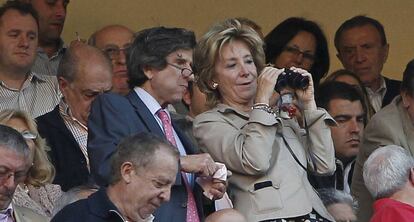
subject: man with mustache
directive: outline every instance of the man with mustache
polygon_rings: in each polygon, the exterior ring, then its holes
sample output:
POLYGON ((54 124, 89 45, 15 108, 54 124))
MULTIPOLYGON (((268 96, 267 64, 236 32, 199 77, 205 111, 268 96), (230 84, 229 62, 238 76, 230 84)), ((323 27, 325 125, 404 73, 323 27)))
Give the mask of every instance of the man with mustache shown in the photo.
POLYGON ((329 114, 333 117, 337 124, 331 127, 331 134, 334 144, 337 168, 334 175, 330 176, 310 176, 310 180, 315 188, 335 188, 339 190, 342 190, 349 194, 353 170, 354 163, 359 150, 366 120, 366 108, 364 105, 362 94, 354 87, 345 83, 339 82, 327 82, 320 85, 317 101, 318 107, 321 107, 327 110, 329 114))
POLYGON ((32 117, 36 117, 52 110, 58 103, 60 99, 60 93, 57 82, 55 77, 39 75, 37 73, 30 71, 32 65, 35 59, 38 42, 38 19, 36 14, 31 5, 15 1, 5 3, 0 9, 0 109, 19 109, 30 113, 32 117))
POLYGON ((26 176, 29 171, 31 164, 30 150, 21 134, 12 128, 0 124, 0 200, 0 221, 11 222, 44 222, 49 221, 49 219, 36 213, 29 209, 12 204, 13 195, 18 184, 23 182, 26 178, 26 176))
POLYGON ((39 46, 37 49, 37 54, 35 62, 32 68, 32 71, 43 75, 47 75, 56 76, 57 72, 58 66, 65 52, 66 48, 62 39, 61 40, 61 35, 64 25, 68 5, 70 0, 20 0, 23 2, 30 3, 36 11, 39 17, 39 46))

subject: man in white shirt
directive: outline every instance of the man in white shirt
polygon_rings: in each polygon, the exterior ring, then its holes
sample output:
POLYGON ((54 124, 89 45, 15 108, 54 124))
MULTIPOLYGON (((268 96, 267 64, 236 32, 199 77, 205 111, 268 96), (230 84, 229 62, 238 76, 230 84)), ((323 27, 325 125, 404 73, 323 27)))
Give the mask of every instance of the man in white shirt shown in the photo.
POLYGON ((337 52, 337 56, 343 65, 345 69, 354 72, 362 81, 365 85, 369 95, 371 104, 376 112, 386 105, 390 103, 393 98, 399 94, 399 89, 401 82, 384 77, 381 73, 388 56, 389 47, 383 26, 380 22, 372 18, 365 16, 356 16, 342 23, 336 32, 334 41, 337 52))
MULTIPOLYGON (((193 49, 196 43, 194 33, 185 29, 175 28, 156 27, 143 30, 138 33, 129 51, 127 64, 130 80, 129 84, 132 91, 125 97, 111 93, 100 95, 93 103, 88 123, 89 128, 88 143, 88 150, 91 167, 91 172, 98 184, 103 185, 108 184, 109 168, 109 160, 112 154, 116 150, 116 146, 123 137, 139 132, 149 132, 166 138, 180 151, 180 169, 183 173, 178 173, 176 182, 172 188, 171 200, 159 208, 155 214, 156 221, 168 222, 179 221, 199 221, 202 217, 200 189, 194 182, 194 177, 199 175, 204 176, 211 176, 219 169, 209 154, 196 154, 194 146, 178 127, 171 120, 167 105, 180 101, 192 74, 192 59, 193 49)), ((209 192, 216 198, 221 198, 225 191, 225 183, 217 181, 209 192)))
POLYGON ((61 97, 57 82, 55 77, 38 75, 30 70, 35 58, 38 39, 38 20, 35 12, 30 5, 18 2, 8 2, 0 8, 0 105, 1 109, 16 109, 23 110, 30 113, 34 118, 52 110, 59 101, 61 97))

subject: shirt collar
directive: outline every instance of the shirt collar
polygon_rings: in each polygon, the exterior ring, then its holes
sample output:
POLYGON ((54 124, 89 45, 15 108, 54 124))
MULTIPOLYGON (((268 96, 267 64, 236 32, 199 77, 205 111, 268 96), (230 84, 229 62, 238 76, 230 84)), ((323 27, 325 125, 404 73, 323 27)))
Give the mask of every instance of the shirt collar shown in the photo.
POLYGON ((22 86, 21 89, 17 89, 11 88, 5 84, 5 82, 0 80, 0 85, 10 90, 14 91, 18 91, 22 90, 28 86, 32 82, 39 81, 44 82, 46 81, 44 76, 42 76, 30 71, 27 75, 27 77, 24 81, 22 86))
MULTIPOLYGON (((156 115, 157 112, 162 108, 160 105, 153 96, 143 89, 144 88, 139 87, 135 87, 134 90, 136 92, 139 97, 150 111, 152 115, 156 115)), ((170 116, 170 115, 167 109, 163 109, 167 112, 168 116, 170 116)))
POLYGON ((7 212, 10 212, 10 216, 14 218, 14 211, 13 206, 11 201, 9 205, 7 208, 0 211, 0 214, 4 214, 3 215, 7 214, 7 212))
POLYGON ((64 101, 64 98, 62 98, 59 104, 59 110, 60 114, 64 117, 66 117, 70 118, 71 121, 75 122, 80 125, 83 129, 87 130, 88 129, 87 126, 86 126, 74 117, 73 116, 70 109, 69 105, 64 101))
MULTIPOLYGON (((54 54, 57 55, 63 53, 64 53, 65 49, 66 51, 67 45, 65 45, 63 40, 60 38, 59 37, 58 44, 58 49, 56 53, 54 54)), ((45 53, 44 49, 40 47, 38 47, 37 50, 38 53, 45 53)))
POLYGON ((367 87, 366 88, 368 92, 368 93, 373 94, 378 94, 382 93, 387 89, 385 80, 383 76, 381 74, 380 79, 380 87, 375 91, 374 92, 371 88, 367 87))

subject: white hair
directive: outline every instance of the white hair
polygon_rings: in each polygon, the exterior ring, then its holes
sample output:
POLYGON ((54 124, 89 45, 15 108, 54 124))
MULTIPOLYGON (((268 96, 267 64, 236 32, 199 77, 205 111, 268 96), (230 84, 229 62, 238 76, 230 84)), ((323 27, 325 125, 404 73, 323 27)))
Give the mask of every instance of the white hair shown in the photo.
POLYGON ((363 167, 363 176, 366 187, 375 199, 386 197, 389 197, 396 192, 402 189, 409 179, 411 170, 414 166, 414 159, 408 151, 401 147, 396 145, 388 145, 375 150, 366 161, 363 167))

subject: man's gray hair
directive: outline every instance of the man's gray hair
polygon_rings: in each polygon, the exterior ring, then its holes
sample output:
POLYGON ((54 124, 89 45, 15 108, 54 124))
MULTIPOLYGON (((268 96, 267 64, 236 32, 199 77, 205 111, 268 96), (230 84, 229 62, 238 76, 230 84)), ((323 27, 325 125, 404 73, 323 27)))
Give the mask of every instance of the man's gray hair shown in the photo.
POLYGON ((160 150, 166 151, 166 155, 170 155, 177 159, 177 163, 178 165, 179 154, 177 149, 173 146, 165 139, 146 132, 142 132, 125 138, 119 143, 117 149, 111 158, 111 169, 109 181, 109 184, 113 185, 114 184, 121 180, 121 172, 120 172, 122 164, 126 162, 130 162, 134 165, 135 169, 144 168, 153 163, 155 158, 155 151, 160 150))
POLYGON ((100 58, 103 63, 107 66, 109 70, 112 70, 112 65, 110 60, 104 55, 102 51, 92 46, 87 45, 82 43, 78 45, 71 46, 67 48, 63 57, 59 64, 57 74, 57 78, 61 77, 71 83, 75 80, 78 72, 83 64, 88 64, 88 58, 94 56, 100 58))
POLYGON ((1 149, 5 149, 12 150, 19 154, 23 155, 26 158, 28 158, 30 154, 30 151, 26 142, 22 135, 17 131, 10 127, 4 125, 0 125, 0 147, 1 149))
POLYGON ((355 211, 357 209, 357 205, 352 196, 349 194, 343 191, 332 188, 325 188, 317 190, 317 191, 325 207, 327 207, 333 204, 339 204, 339 203, 348 205, 349 206, 355 211))
POLYGON ((366 161, 363 168, 363 176, 365 184, 372 196, 376 199, 387 197, 389 197, 403 188, 409 179, 411 170, 414 166, 414 159, 408 151, 401 147, 396 145, 389 145, 376 149, 366 161))

